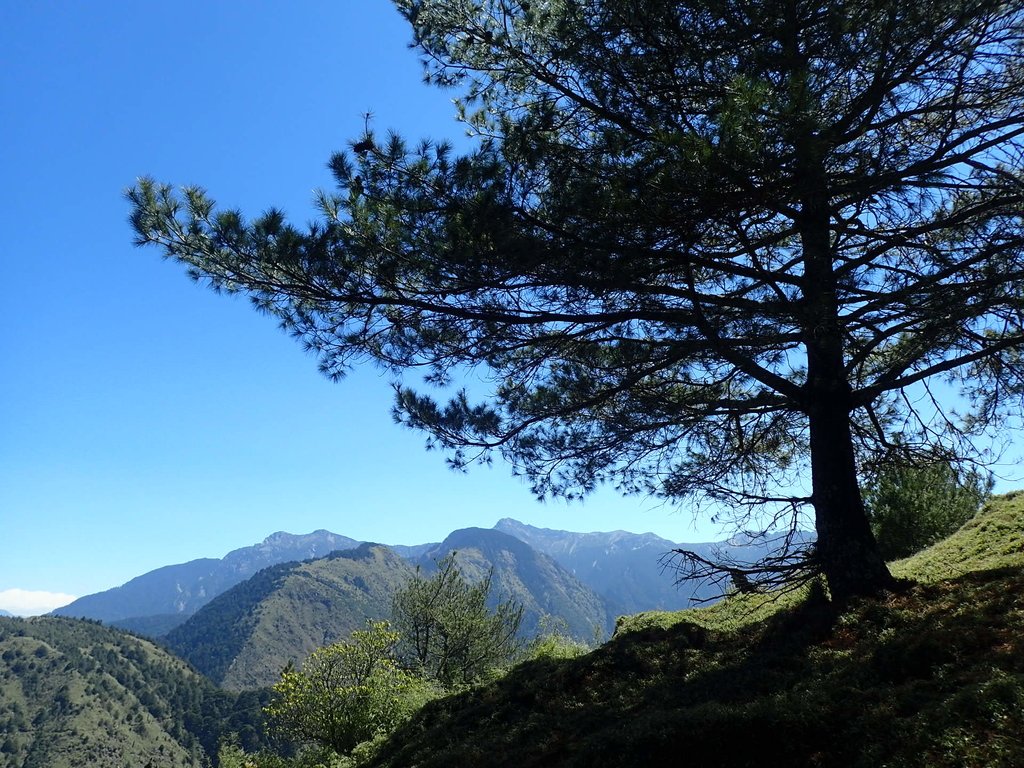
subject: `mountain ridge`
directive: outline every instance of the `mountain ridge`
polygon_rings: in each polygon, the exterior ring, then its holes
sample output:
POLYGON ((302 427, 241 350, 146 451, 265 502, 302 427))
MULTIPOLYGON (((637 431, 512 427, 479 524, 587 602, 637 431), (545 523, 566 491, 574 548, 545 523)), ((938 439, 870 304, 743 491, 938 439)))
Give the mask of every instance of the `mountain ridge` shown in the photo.
POLYGON ((322 529, 306 534, 292 534, 282 531, 275 532, 256 544, 232 550, 221 558, 203 558, 161 567, 134 578, 120 586, 82 597, 54 611, 49 615, 96 619, 135 631, 144 631, 154 617, 162 617, 161 628, 169 629, 185 620, 215 597, 267 567, 285 562, 298 561, 325 555, 332 551, 357 547, 359 541, 322 529))
POLYGON ((493 568, 492 603, 503 597, 512 597, 524 607, 523 635, 530 636, 536 634, 546 622, 554 620, 563 624, 562 629, 570 636, 586 642, 607 635, 613 626, 614 618, 604 598, 577 578, 554 558, 534 548, 531 544, 507 533, 494 529, 472 527, 455 530, 438 546, 422 555, 419 562, 422 567, 455 551, 457 562, 470 579, 480 579, 493 568))
POLYGON ((276 683, 281 669, 289 663, 298 666, 315 648, 345 639, 352 630, 362 628, 367 620, 383 619, 389 614, 392 594, 413 572, 413 566, 383 545, 364 543, 353 549, 337 550, 321 558, 273 565, 222 593, 165 636, 166 645, 218 685, 229 690, 249 689, 276 683))
MULTIPOLYGON (((334 551, 348 551, 361 545, 359 541, 321 528, 303 535, 277 531, 256 544, 231 550, 223 558, 201 558, 179 564, 164 566, 134 578, 119 587, 84 596, 50 614, 91 619, 156 638, 169 633, 220 594, 254 576, 263 568, 322 557, 334 551)), ((717 587, 692 583, 680 588, 660 561, 675 548, 688 548, 710 557, 718 551, 752 561, 766 551, 750 545, 737 547, 735 539, 714 543, 678 544, 649 532, 637 534, 623 530, 582 533, 533 526, 505 516, 491 528, 468 528, 461 531, 499 531, 549 557, 605 603, 603 611, 612 617, 647 610, 675 610, 717 596, 717 587)), ((398 555, 415 564, 427 566, 448 548, 457 548, 455 541, 410 545, 387 545, 398 555)), ((591 597, 586 597, 587 611, 599 613, 591 597)), ((537 615, 547 610, 538 603, 531 608, 537 615)), ((579 635, 578 617, 570 620, 579 635)), ((607 629, 611 620, 599 622, 607 629)))

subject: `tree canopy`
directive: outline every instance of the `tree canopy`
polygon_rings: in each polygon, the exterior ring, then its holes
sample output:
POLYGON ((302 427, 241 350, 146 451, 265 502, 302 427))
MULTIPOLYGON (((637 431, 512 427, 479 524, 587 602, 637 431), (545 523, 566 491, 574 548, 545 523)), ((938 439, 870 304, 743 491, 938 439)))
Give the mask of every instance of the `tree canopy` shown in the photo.
POLYGON ((349 641, 332 644, 315 650, 303 663, 301 671, 289 667, 282 671, 281 678, 273 687, 273 699, 266 710, 275 729, 280 733, 300 743, 312 743, 341 754, 347 754, 359 744, 391 730, 408 717, 429 697, 428 685, 399 667, 392 654, 400 636, 385 622, 369 622, 366 629, 354 631, 349 641))
POLYGON ((392 605, 392 620, 400 635, 398 654, 406 665, 447 688, 473 683, 512 663, 520 649, 519 631, 524 611, 523 606, 510 599, 497 599, 493 610, 488 607, 492 584, 492 573, 488 572, 480 582, 470 583, 458 568, 457 553, 453 552, 437 562, 437 571, 430 575, 419 572, 395 594, 392 605))
POLYGON ((778 521, 813 511, 817 543, 793 554, 801 568, 824 572, 834 598, 873 593, 893 583, 868 525, 857 474, 915 450, 962 458, 977 437, 1020 408, 1024 394, 1024 184, 1021 137, 1024 133, 1024 15, 1017 4, 995 0, 534 0, 395 0, 411 26, 430 81, 457 90, 459 114, 479 139, 470 151, 457 155, 448 144, 366 133, 330 161, 339 189, 319 196, 322 220, 299 229, 275 209, 253 220, 217 207, 205 191, 142 180, 129 193, 139 243, 154 244, 218 290, 243 291, 318 354, 323 372, 335 377, 366 357, 394 370, 422 369, 428 386, 447 387, 468 367, 492 386, 480 403, 458 390, 447 402, 405 386, 397 388, 396 418, 424 431, 460 465, 500 452, 540 495, 582 496, 601 483, 672 500, 708 498, 742 516, 767 513, 778 521), (947 382, 971 407, 961 415, 933 392, 936 380, 947 382))

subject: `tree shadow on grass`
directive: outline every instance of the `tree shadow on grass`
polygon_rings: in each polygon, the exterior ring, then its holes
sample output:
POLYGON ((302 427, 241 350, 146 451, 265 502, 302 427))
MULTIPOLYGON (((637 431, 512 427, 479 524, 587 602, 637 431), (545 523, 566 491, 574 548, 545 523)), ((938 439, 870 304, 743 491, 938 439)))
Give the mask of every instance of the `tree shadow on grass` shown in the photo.
POLYGON ((917 587, 881 600, 857 602, 838 617, 822 599, 814 596, 759 623, 729 633, 705 629, 685 620, 668 627, 649 627, 622 635, 583 658, 568 660, 538 660, 521 665, 500 681, 433 704, 398 732, 381 754, 381 765, 628 766, 682 762, 697 766, 1022 765, 1024 757, 1024 575, 1018 568, 972 573, 952 581, 917 587))

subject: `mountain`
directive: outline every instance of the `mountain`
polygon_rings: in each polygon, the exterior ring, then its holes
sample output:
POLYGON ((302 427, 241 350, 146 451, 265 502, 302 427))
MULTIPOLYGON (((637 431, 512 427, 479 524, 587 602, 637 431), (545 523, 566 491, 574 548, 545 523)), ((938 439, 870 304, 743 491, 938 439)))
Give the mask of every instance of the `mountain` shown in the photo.
POLYGON ((474 528, 453 532, 441 543, 433 546, 412 563, 383 545, 365 544, 318 559, 272 566, 218 596, 163 638, 168 647, 217 684, 232 691, 276 683, 281 669, 288 663, 299 665, 314 649, 346 638, 353 629, 362 628, 367 620, 389 617, 393 594, 414 574, 414 565, 432 571, 436 561, 455 550, 460 567, 470 580, 479 579, 493 568, 493 600, 511 596, 524 605, 523 636, 533 636, 542 626, 545 617, 554 617, 573 636, 587 641, 608 633, 614 622, 602 599, 550 558, 514 537, 495 530, 474 528))
POLYGON ((3 609, 0 609, 0 617, 12 617, 15 615, 3 609))
POLYGON ((122 586, 80 598, 66 606, 54 610, 51 615, 96 619, 151 636, 160 636, 182 622, 215 597, 266 567, 285 562, 321 557, 333 551, 350 549, 358 545, 358 541, 324 530, 319 530, 309 534, 295 535, 283 532, 274 533, 259 544, 234 550, 221 559, 205 558, 163 567, 134 578, 122 586))
POLYGON ((565 625, 564 629, 573 637, 587 642, 607 635, 614 622, 614 617, 603 598, 551 558, 520 539, 499 530, 475 528, 454 531, 440 544, 419 557, 421 567, 430 569, 436 561, 454 551, 458 562, 465 575, 472 580, 482 577, 493 567, 492 600, 512 597, 524 606, 523 636, 532 636, 542 629, 547 617, 565 625))
MULTIPOLYGON (((545 615, 563 621, 573 636, 587 641, 610 629, 615 616, 646 610, 685 608, 692 600, 717 597, 718 586, 698 583, 676 586, 674 574, 659 565, 663 555, 680 546, 711 556, 717 549, 740 560, 753 561, 764 554, 765 546, 738 538, 717 544, 677 544, 653 535, 622 532, 580 533, 538 528, 507 518, 499 521, 491 533, 505 535, 553 559, 559 568, 514 543, 491 537, 476 528, 453 532, 443 543, 389 547, 393 552, 413 563, 430 569, 437 558, 454 548, 472 549, 464 555, 479 576, 492 564, 496 567, 495 585, 521 601, 526 608, 524 631, 534 631, 545 615)), ((94 619, 150 637, 164 637, 216 597, 268 567, 321 557, 333 551, 349 551, 360 545, 356 540, 324 530, 302 535, 277 532, 257 545, 237 549, 220 559, 200 559, 156 569, 111 590, 82 597, 52 614, 94 619)), ((380 607, 372 615, 384 615, 387 611, 380 607)), ((224 650, 224 659, 234 658, 224 650)))
POLYGON ((697 589, 677 589, 673 574, 664 570, 658 561, 679 545, 650 533, 636 534, 623 531, 586 533, 578 533, 534 527, 505 517, 496 524, 495 529, 520 539, 539 551, 550 556, 582 582, 606 599, 612 612, 618 615, 634 613, 641 610, 684 608, 697 589))
POLYGON ((316 648, 344 639, 354 629, 361 629, 368 620, 388 617, 393 593, 413 572, 413 567, 385 546, 367 543, 317 559, 274 565, 219 595, 165 636, 167 646, 223 688, 235 690, 274 684, 286 663, 298 665, 316 648))
POLYGON ((750 563, 764 556, 771 546, 763 541, 740 535, 724 542, 677 544, 650 533, 636 534, 623 531, 579 533, 535 527, 504 517, 495 526, 495 530, 511 535, 551 557, 586 585, 605 598, 611 611, 618 616, 650 610, 677 610, 690 606, 693 602, 714 599, 722 593, 719 586, 698 581, 677 583, 675 573, 663 565, 666 556, 675 549, 687 549, 709 558, 724 557, 750 563))
POLYGON ((265 692, 251 692, 238 696, 218 689, 179 660, 152 643, 93 622, 57 617, 40 617, 28 619, 0 618, 0 768, 120 768, 124 766, 163 766, 178 768, 206 766, 221 740, 233 732, 253 750, 265 745, 261 709, 269 699, 265 692))

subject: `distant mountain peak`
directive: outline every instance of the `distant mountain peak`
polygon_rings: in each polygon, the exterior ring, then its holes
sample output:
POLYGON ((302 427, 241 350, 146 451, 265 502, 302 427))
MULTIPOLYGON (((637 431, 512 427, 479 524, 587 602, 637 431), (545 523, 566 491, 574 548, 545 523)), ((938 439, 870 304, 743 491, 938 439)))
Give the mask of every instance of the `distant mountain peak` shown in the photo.
POLYGON ((261 543, 275 543, 285 539, 289 539, 294 537, 294 534, 284 531, 277 531, 267 536, 261 543))
MULTIPOLYGON (((206 558, 156 569, 133 579, 122 586, 81 598, 53 612, 57 615, 90 618, 108 622, 133 622, 154 617, 163 617, 162 626, 175 616, 182 622, 216 596, 265 568, 285 562, 302 561, 325 556, 335 551, 355 548, 361 542, 323 529, 306 534, 292 534, 285 531, 278 531, 266 537, 261 543, 233 550, 220 559, 206 558)), ((123 624, 133 627, 138 624, 123 624)))
POLYGON ((620 529, 609 531, 571 532, 564 530, 534 526, 509 517, 501 518, 495 525, 493 529, 516 535, 516 532, 525 533, 531 533, 537 535, 554 535, 558 536, 569 535, 578 537, 593 536, 614 538, 641 537, 661 541, 669 541, 652 532, 636 533, 620 529))

